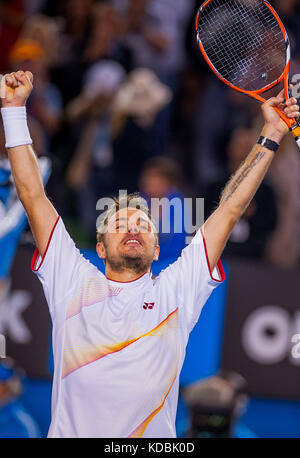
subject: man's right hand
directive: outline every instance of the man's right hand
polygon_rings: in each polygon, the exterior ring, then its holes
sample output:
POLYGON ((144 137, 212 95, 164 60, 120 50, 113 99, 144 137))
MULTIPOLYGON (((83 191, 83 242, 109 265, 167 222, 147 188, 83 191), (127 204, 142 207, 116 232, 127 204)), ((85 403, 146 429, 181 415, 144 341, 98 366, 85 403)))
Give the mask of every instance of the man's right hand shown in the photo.
POLYGON ((33 76, 31 72, 27 71, 18 71, 3 76, 3 81, 1 81, 1 89, 2 107, 16 107, 25 106, 27 100, 32 90, 33 86, 33 76))

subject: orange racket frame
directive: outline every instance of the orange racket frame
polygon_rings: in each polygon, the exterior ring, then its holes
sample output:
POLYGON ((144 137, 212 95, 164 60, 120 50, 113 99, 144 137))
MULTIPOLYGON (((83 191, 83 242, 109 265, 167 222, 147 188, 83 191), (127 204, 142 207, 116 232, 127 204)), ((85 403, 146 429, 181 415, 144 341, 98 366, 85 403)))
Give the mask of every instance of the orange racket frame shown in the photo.
MULTIPOLYGON (((283 34, 286 44, 287 53, 286 66, 281 76, 277 80, 266 86, 256 91, 248 91, 240 88, 231 83, 222 76, 214 66, 208 57, 205 51, 200 38, 199 29, 198 31, 199 25, 200 17, 206 7, 215 0, 206 0, 198 10, 196 21, 196 27, 197 39, 200 50, 205 60, 211 69, 221 81, 236 91, 243 93, 265 104, 266 99, 259 95, 271 89, 279 84, 283 81, 284 82, 285 96, 287 100, 290 96, 289 83, 290 59, 290 48, 288 36, 284 26, 280 18, 272 6, 266 0, 262 0, 264 4, 268 7, 276 19, 283 34)), ((278 108, 274 108, 290 129, 299 147, 300 147, 300 126, 296 119, 292 119, 285 116, 278 108)))

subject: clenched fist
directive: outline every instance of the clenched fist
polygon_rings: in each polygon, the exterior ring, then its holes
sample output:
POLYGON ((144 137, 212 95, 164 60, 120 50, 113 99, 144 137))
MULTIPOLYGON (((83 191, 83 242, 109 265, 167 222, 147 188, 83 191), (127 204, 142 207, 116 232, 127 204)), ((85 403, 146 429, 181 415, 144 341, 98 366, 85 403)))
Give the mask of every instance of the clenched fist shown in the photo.
POLYGON ((4 75, 1 84, 1 89, 2 107, 17 107, 24 106, 32 90, 33 86, 33 76, 31 72, 27 71, 19 71, 4 75))

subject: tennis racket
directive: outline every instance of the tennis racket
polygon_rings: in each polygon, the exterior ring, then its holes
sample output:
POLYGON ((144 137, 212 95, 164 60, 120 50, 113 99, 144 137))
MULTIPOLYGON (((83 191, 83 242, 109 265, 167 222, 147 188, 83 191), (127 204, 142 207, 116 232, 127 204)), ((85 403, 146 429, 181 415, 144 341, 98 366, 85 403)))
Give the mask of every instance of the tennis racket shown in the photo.
MULTIPOLYGON (((290 47, 287 33, 281 20, 272 6, 265 0, 207 0, 202 5, 197 13, 196 22, 197 41, 202 54, 213 72, 226 84, 232 88, 264 103, 266 99, 262 97, 262 94, 283 82, 286 100, 291 97, 289 86, 290 56, 290 47)), ((274 108, 290 129, 300 149, 300 123, 295 119, 289 118, 276 108, 274 108)))

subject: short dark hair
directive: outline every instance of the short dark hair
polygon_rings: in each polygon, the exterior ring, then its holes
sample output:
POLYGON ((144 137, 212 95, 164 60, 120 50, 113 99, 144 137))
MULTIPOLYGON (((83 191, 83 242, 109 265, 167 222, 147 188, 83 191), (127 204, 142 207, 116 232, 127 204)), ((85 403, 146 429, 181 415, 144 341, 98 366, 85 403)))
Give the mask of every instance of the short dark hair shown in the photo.
POLYGON ((123 196, 113 197, 112 200, 112 204, 104 211, 100 217, 101 221, 97 228, 97 232, 96 234, 98 243, 104 241, 104 237, 108 223, 112 216, 116 214, 120 209, 127 208, 135 208, 145 213, 149 219, 152 224, 157 244, 158 244, 158 233, 157 228, 146 201, 138 192, 123 196))

